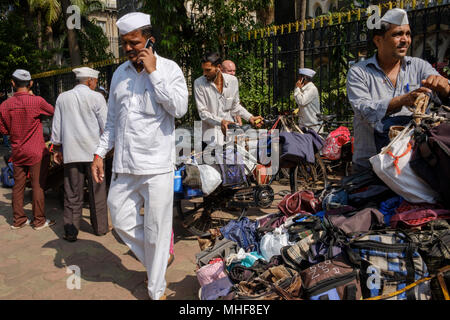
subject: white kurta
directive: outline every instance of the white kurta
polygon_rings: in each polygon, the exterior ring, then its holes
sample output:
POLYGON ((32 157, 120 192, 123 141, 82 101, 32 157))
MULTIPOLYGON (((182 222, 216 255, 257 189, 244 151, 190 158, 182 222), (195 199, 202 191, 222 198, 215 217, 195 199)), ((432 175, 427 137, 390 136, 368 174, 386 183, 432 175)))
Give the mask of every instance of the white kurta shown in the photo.
POLYGON ((238 115, 248 121, 253 116, 240 104, 238 79, 232 75, 222 73, 224 80, 222 93, 219 92, 214 82, 210 82, 203 76, 196 79, 194 83, 194 92, 196 104, 200 118, 202 122, 203 137, 209 144, 209 137, 205 137, 205 132, 210 129, 214 130, 212 136, 216 137, 216 142, 222 145, 224 138, 221 128, 221 121, 223 120, 234 121, 233 116, 238 115))
POLYGON ((188 104, 188 92, 186 82, 181 69, 176 63, 155 54, 157 58, 157 70, 149 74, 144 70, 138 74, 132 63, 128 61, 119 66, 113 75, 108 103, 108 112, 105 132, 101 137, 99 145, 95 153, 103 158, 110 149, 115 148, 113 164, 113 173, 127 173, 139 175, 165 173, 173 170, 175 163, 175 130, 174 117, 180 118, 187 112, 188 104))
POLYGON ((109 98, 108 113, 105 131, 100 140, 96 153, 102 157, 114 146, 113 179, 109 190, 108 201, 113 226, 121 238, 125 242, 147 269, 148 281, 148 292, 151 299, 158 300, 164 293, 166 285, 165 276, 170 246, 173 211, 173 187, 175 156, 175 132, 174 117, 180 118, 186 113, 188 105, 188 92, 183 73, 176 63, 157 55, 156 71, 149 74, 144 70, 139 74, 129 61, 119 66, 113 76, 109 98), (144 206, 144 217, 140 217, 140 209, 144 206))
POLYGON ((64 163, 85 162, 91 162, 92 160, 101 135, 105 127, 107 108, 106 102, 102 94, 91 89, 87 86, 83 84, 79 84, 71 90, 62 93, 58 96, 55 107, 55 111, 52 122, 52 131, 51 142, 56 145, 62 145, 63 153, 64 163))
POLYGON ((297 104, 299 108, 299 126, 311 126, 311 129, 318 130, 320 126, 312 126, 319 123, 320 123, 316 115, 318 113, 320 113, 320 105, 318 89, 316 87, 311 81, 301 88, 296 87, 294 91, 294 97, 297 104))

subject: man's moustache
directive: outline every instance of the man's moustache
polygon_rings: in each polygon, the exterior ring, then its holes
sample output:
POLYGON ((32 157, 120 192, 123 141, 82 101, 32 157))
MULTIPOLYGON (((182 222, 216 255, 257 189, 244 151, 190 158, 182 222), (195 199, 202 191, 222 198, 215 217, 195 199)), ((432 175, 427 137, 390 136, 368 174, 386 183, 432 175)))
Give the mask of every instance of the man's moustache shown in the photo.
POLYGON ((129 50, 131 51, 127 51, 126 54, 126 55, 133 54, 137 55, 137 52, 134 50, 129 50))

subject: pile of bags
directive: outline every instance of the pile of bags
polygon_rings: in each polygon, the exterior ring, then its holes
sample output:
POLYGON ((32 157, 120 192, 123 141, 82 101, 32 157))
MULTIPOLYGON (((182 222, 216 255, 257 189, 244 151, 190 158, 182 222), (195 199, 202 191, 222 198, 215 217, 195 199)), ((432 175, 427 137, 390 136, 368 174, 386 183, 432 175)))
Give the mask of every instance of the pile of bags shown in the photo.
POLYGON ((251 220, 246 217, 231 221, 224 228, 210 230, 210 235, 199 239, 201 252, 196 255, 197 265, 197 277, 201 287, 198 297, 203 300, 229 300, 240 299, 263 300, 359 300, 363 299, 410 300, 449 300, 450 269, 450 211, 440 203, 423 203, 412 202, 394 192, 371 170, 360 174, 344 178, 339 188, 328 190, 321 198, 308 190, 286 195, 278 206, 279 212, 251 220))

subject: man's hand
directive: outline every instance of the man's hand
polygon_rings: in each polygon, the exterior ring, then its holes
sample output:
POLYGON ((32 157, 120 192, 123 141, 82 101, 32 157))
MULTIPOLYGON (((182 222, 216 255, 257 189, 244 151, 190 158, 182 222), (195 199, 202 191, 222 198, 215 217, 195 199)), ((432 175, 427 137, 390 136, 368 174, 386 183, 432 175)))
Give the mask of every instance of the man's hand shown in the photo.
POLYGON ((261 116, 252 116, 249 120, 252 126, 259 128, 262 126, 263 122, 263 117, 261 116))
POLYGON ((300 90, 302 88, 304 84, 303 79, 301 79, 296 82, 296 88, 297 86, 300 90))
POLYGON ((422 93, 431 94, 431 90, 427 88, 423 87, 421 87, 404 95, 400 97, 402 97, 401 102, 402 100, 402 105, 407 106, 413 106, 418 96, 422 93))
POLYGON ((149 74, 156 70, 156 57, 153 53, 153 49, 151 49, 144 48, 139 51, 138 57, 138 61, 142 61, 143 65, 145 69, 149 74))
POLYGON ((243 125, 241 117, 238 115, 237 115, 234 117, 236 122, 239 126, 242 126, 243 125))
POLYGON ((91 170, 93 178, 96 183, 102 183, 104 178, 104 172, 103 159, 100 157, 94 157, 94 159, 91 166, 91 170))
POLYGON ((387 114, 392 114, 398 112, 402 109, 403 106, 413 106, 418 96, 422 93, 430 94, 431 90, 427 88, 423 87, 422 87, 403 95, 395 97, 390 101, 387 111, 387 114))
POLYGON ((63 155, 61 151, 54 151, 54 155, 53 159, 56 164, 62 164, 63 162, 63 155))
POLYGON ((448 82, 448 79, 442 76, 438 75, 430 75, 427 79, 423 80, 422 81, 422 86, 430 89, 436 92, 442 97, 447 98, 450 94, 450 86, 448 82))
POLYGON ((228 130, 228 126, 229 124, 233 124, 235 122, 231 121, 230 121, 223 119, 221 122, 221 130, 224 135, 226 135, 226 131, 228 130))

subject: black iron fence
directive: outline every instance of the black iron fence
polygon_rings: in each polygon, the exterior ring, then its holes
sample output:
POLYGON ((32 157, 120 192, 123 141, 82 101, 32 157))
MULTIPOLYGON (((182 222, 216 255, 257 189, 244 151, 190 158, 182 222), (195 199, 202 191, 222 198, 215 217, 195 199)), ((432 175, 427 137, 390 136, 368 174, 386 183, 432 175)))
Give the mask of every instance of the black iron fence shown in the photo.
MULTIPOLYGON (((349 121, 352 117, 352 112, 346 96, 345 84, 347 71, 353 63, 371 56, 374 52, 371 36, 366 24, 365 10, 355 10, 351 12, 330 15, 292 24, 251 31, 243 35, 234 35, 227 39, 222 39, 221 48, 225 58, 233 60, 237 66, 237 76, 240 82, 240 93, 242 104, 254 114, 267 115, 273 106, 282 112, 296 109, 293 93, 298 69, 302 60, 305 67, 313 69, 317 72, 314 82, 319 91, 322 112, 336 114, 341 121, 349 121)), ((412 32, 412 44, 408 55, 424 58, 432 64, 440 71, 448 62, 450 54, 450 4, 448 0, 443 0, 433 4, 414 2, 414 9, 407 11, 412 32)), ((36 75, 34 91, 53 104, 60 93, 70 89, 75 85, 75 76, 69 69, 36 75)), ((196 60, 204 49, 196 47, 196 51, 190 51, 191 56, 180 58, 178 62, 185 73, 190 93, 195 78, 201 75, 200 60, 196 60)), ((109 61, 90 65, 100 71, 99 85, 109 89, 113 72, 122 60, 114 59, 109 61)), ((198 118, 195 102, 191 93, 188 112, 181 122, 188 125, 198 118)), ((9 85, 4 83, 3 92, 8 91, 9 85)), ((406 2, 405 9, 411 9, 411 4, 406 2)), ((396 5, 388 2, 384 7, 396 5)))

